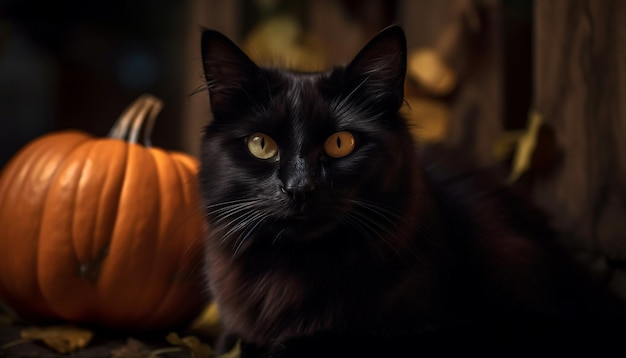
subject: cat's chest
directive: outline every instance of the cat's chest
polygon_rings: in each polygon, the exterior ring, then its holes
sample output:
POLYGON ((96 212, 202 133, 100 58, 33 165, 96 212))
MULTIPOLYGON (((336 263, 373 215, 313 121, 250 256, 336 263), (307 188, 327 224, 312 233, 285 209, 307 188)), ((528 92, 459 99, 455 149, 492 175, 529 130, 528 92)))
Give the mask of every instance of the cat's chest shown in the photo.
POLYGON ((321 330, 338 329, 336 322, 341 321, 341 314, 344 303, 338 297, 336 291, 327 287, 320 287, 316 282, 288 272, 272 270, 261 272, 253 272, 245 271, 238 267, 231 267, 211 276, 211 284, 224 321, 229 328, 249 341, 260 342, 281 336, 291 336, 309 334, 321 330))

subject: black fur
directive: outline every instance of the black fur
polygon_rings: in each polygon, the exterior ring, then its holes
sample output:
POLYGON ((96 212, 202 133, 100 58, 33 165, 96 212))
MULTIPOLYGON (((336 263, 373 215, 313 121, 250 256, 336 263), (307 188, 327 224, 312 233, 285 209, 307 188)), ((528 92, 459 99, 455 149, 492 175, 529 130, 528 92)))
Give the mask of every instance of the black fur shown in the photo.
MULTIPOLYGON (((428 348, 442 350, 462 346, 477 350, 519 343, 523 348, 582 336, 590 321, 607 327, 616 313, 596 287, 553 245, 553 234, 531 210, 504 187, 493 183, 490 177, 457 170, 438 148, 427 150, 416 146, 400 113, 406 67, 406 42, 402 29, 392 25, 373 38, 347 66, 320 73, 304 73, 256 66, 236 45, 217 31, 205 30, 202 36, 203 63, 214 119, 205 129, 201 157, 200 182, 210 232, 206 254, 208 287, 219 306, 227 336, 242 339, 246 356, 322 356, 356 354, 386 355, 395 350, 422 353, 428 348), (340 130, 353 133, 357 145, 351 154, 337 159, 325 154, 323 147, 327 138, 340 130), (264 160, 253 157, 246 145, 247 137, 260 131, 278 143, 278 156, 264 160)), ((605 342, 605 336, 599 335, 588 343, 605 342)))

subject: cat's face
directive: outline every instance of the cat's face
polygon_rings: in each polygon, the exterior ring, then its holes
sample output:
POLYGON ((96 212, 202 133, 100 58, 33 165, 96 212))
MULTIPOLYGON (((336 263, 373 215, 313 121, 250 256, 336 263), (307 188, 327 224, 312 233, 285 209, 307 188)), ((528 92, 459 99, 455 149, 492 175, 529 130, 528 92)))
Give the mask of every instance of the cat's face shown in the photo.
POLYGON ((202 146, 200 180, 210 226, 223 240, 237 247, 251 240, 306 240, 346 228, 358 231, 381 230, 399 214, 406 188, 406 163, 413 149, 404 121, 397 113, 402 103, 406 55, 404 32, 392 26, 370 41, 348 66, 321 73, 301 73, 257 67, 240 49, 218 32, 206 30, 202 38, 203 63, 214 119, 206 128, 202 146))

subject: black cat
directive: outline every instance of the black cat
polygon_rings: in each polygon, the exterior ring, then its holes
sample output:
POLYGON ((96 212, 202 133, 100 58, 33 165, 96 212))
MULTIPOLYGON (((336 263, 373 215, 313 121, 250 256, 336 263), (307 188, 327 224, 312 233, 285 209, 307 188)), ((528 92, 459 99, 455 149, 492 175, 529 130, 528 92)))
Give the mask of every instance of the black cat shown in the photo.
POLYGON ((202 35, 203 64, 214 119, 206 128, 202 144, 200 181, 209 229, 206 272, 210 291, 218 304, 227 337, 241 339, 244 356, 387 356, 401 352, 415 357, 431 349, 441 352, 459 349, 475 351, 567 345, 571 348, 606 347, 617 312, 591 281, 586 280, 552 242, 553 234, 529 206, 488 176, 458 168, 442 148, 423 149, 416 145, 399 111, 402 105, 406 63, 406 41, 402 28, 391 25, 370 41, 347 66, 320 73, 305 73, 257 66, 232 42, 217 31, 205 30, 202 35))

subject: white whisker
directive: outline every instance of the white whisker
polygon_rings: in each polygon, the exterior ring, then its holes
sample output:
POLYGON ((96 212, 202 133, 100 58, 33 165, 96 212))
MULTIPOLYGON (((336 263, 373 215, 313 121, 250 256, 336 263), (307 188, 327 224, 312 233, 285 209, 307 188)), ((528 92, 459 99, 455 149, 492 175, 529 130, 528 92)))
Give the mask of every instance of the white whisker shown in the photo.
POLYGON ((369 76, 368 76, 351 91, 347 96, 343 97, 341 101, 337 103, 334 107, 334 109, 337 113, 342 114, 346 111, 345 108, 346 105, 349 101, 352 96, 369 80, 369 76))
POLYGON ((272 242, 272 245, 274 245, 280 237, 285 230, 285 228, 283 228, 283 230, 282 228, 274 238, 272 242))
POLYGON ((397 251, 401 248, 410 250, 412 254, 425 264, 426 260, 411 244, 399 246, 394 245, 389 240, 400 242, 401 240, 398 234, 399 223, 408 222, 408 219, 395 210, 377 203, 349 199, 348 201, 355 205, 345 216, 352 224, 351 226, 355 228, 364 235, 367 239, 378 239, 374 242, 383 242, 398 255, 401 256, 401 253, 397 251))
POLYGON ((259 204, 265 201, 262 199, 238 199, 212 204, 207 207, 208 211, 206 215, 210 218, 209 225, 213 226, 214 235, 219 236, 218 240, 220 246, 230 241, 233 242, 234 247, 233 252, 233 260, 244 243, 269 216, 269 214, 263 212, 263 207, 259 204))
POLYGON ((249 223, 256 222, 251 226, 249 226, 247 230, 246 230, 241 233, 236 241, 238 243, 233 253, 232 259, 234 259, 237 255, 244 242, 246 242, 250 236, 256 229, 260 225, 265 222, 265 220, 269 214, 259 213, 253 217, 249 219, 249 223))

